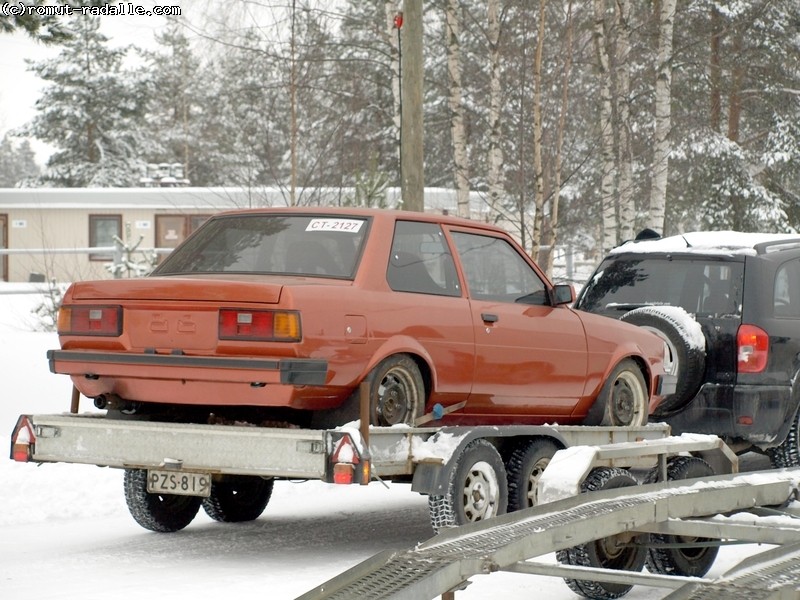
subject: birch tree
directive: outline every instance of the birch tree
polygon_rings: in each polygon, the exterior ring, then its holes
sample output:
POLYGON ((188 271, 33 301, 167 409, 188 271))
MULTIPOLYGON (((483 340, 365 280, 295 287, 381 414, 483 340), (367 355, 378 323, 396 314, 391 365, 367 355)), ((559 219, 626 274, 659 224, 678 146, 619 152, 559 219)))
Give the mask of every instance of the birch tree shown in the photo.
MULTIPOLYGON (((661 7, 659 17, 659 28, 655 90, 655 126, 653 160, 651 171, 652 175, 651 191, 649 201, 647 227, 660 233, 664 232, 668 175, 668 166, 670 147, 669 136, 671 128, 672 72, 673 27, 676 5, 676 0, 661 0, 661 7)), ((712 36, 712 69, 711 76, 712 82, 718 79, 718 37, 712 36), (717 48, 714 52, 715 40, 717 48)), ((712 123, 719 120, 719 102, 712 101, 712 123)))
POLYGON ((499 207, 504 195, 503 151, 502 146, 503 135, 502 128, 502 91, 500 57, 501 19, 500 0, 488 0, 487 18, 488 22, 488 37, 490 57, 489 140, 489 170, 488 174, 489 204, 493 207, 499 207))
POLYGON ((616 26, 615 31, 616 53, 615 72, 616 128, 618 149, 617 153, 618 169, 619 236, 620 240, 632 239, 636 214, 633 196, 633 171, 630 134, 631 128, 630 101, 630 51, 631 23, 630 6, 628 0, 616 0, 616 26))
POLYGON ((459 0, 448 0, 446 8, 447 68, 449 79, 449 103, 452 143, 453 148, 454 178, 456 186, 458 216, 469 218, 471 213, 469 195, 469 169, 467 153, 467 143, 464 119, 464 109, 462 99, 462 66, 460 38, 460 29, 459 0))
POLYGON ((599 123, 601 146, 601 174, 602 180, 600 193, 602 212, 602 231, 601 238, 602 242, 601 253, 617 245, 617 213, 616 200, 614 192, 614 175, 615 163, 612 96, 611 76, 607 49, 606 18, 606 8, 604 0, 594 0, 594 34, 593 38, 595 47, 598 75, 600 83, 600 110, 599 123))
MULTIPOLYGON (((533 110, 534 124, 533 163, 535 182, 535 210, 532 246, 532 256, 538 260, 542 244, 542 239, 544 228, 544 205, 545 201, 544 174, 542 155, 542 61, 545 33, 545 12, 546 0, 540 0, 539 7, 538 32, 534 64, 534 87, 533 110)), ((549 252, 552 254, 552 247, 549 252)))

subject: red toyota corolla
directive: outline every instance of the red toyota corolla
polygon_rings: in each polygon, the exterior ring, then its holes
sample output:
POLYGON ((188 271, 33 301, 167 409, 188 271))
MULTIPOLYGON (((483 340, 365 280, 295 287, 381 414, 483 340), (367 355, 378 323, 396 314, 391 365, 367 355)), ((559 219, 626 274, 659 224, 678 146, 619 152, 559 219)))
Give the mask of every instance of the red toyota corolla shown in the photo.
POLYGON ((112 417, 201 422, 242 422, 254 424, 332 427, 358 418, 358 386, 368 381, 372 424, 586 424, 641 425, 676 381, 664 371, 665 345, 657 335, 627 323, 570 309, 574 294, 571 286, 552 285, 516 242, 500 228, 468 220, 420 213, 368 209, 286 208, 227 212, 213 217, 174 251, 148 278, 74 283, 66 293, 59 316, 60 349, 48 352, 52 372, 70 374, 76 388, 112 417))

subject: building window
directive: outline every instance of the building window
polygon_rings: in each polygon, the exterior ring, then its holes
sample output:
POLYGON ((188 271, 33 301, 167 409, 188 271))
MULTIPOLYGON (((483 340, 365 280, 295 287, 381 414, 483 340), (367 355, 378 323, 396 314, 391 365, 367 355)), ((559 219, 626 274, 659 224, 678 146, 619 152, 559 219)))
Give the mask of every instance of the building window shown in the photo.
MULTIPOLYGON (((122 220, 121 215, 89 215, 89 247, 113 247, 115 244, 115 236, 122 238, 122 220)), ((93 261, 113 261, 113 253, 98 253, 89 255, 89 259, 93 261)))

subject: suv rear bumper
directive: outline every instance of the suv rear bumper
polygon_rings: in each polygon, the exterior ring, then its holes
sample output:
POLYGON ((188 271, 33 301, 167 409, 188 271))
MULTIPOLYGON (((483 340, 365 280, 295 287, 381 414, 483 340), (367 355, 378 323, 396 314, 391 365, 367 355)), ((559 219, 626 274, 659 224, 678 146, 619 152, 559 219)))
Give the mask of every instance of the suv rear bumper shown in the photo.
POLYGON ((697 395, 685 409, 664 419, 672 428, 674 434, 689 433, 714 434, 731 441, 744 441, 763 449, 780 445, 785 439, 790 428, 797 408, 790 386, 734 385, 707 384, 703 385, 697 395))

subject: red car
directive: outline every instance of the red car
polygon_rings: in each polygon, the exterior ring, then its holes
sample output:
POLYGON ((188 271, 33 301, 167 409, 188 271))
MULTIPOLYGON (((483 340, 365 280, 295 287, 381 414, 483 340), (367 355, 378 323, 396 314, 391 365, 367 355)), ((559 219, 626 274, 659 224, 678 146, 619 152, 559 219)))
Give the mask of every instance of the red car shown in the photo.
POLYGON ((48 352, 51 371, 70 375, 77 389, 115 417, 200 422, 241 422, 279 426, 337 426, 358 418, 358 386, 369 381, 372 424, 588 424, 641 425, 676 381, 664 371, 665 344, 655 334, 617 320, 572 310, 573 287, 553 284, 505 231, 479 222, 438 215, 371 209, 287 208, 226 212, 211 218, 145 278, 74 283, 64 297, 58 324, 61 349, 48 352))

